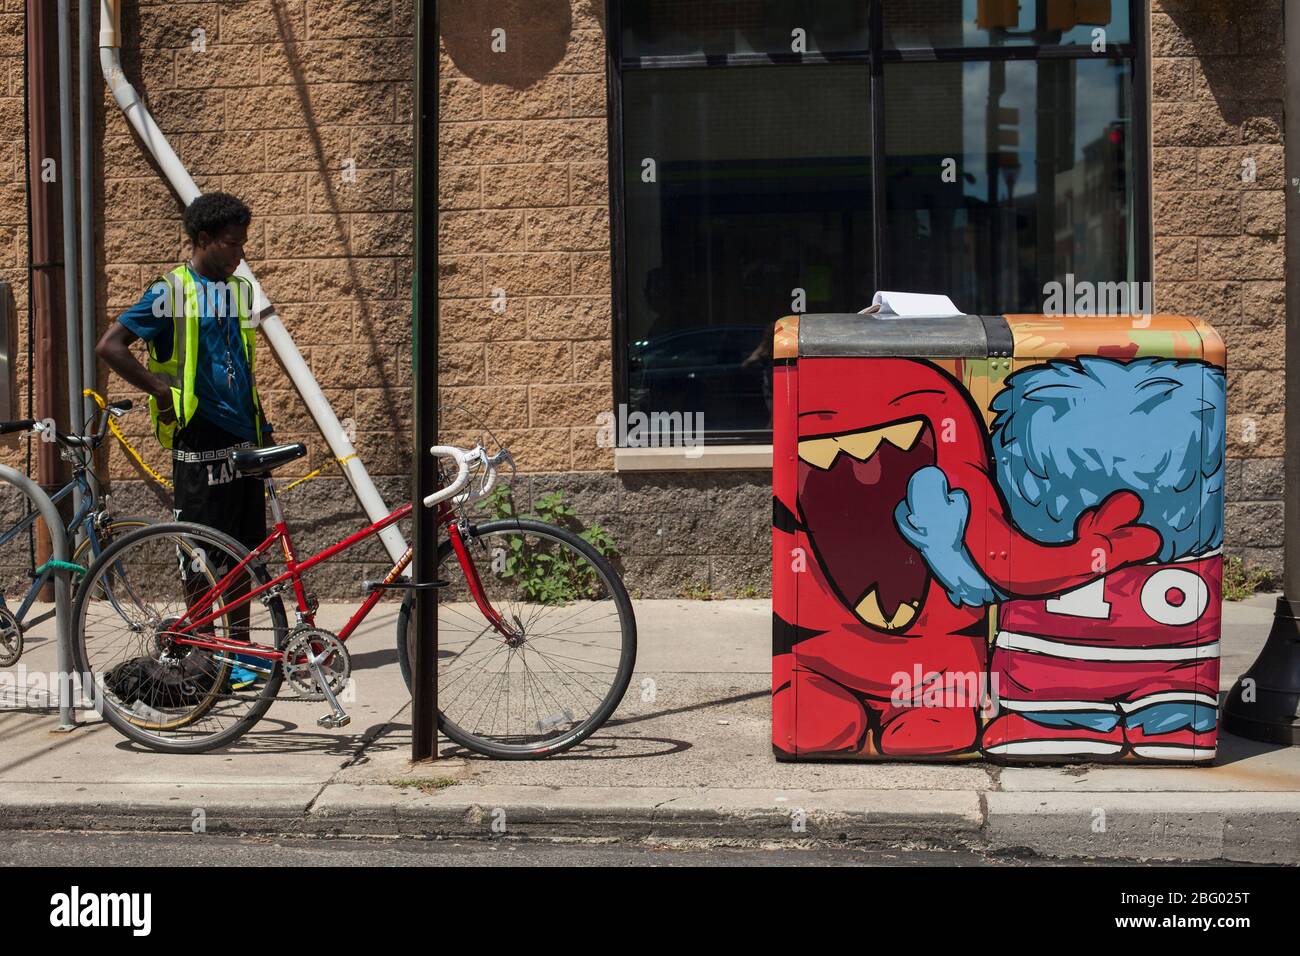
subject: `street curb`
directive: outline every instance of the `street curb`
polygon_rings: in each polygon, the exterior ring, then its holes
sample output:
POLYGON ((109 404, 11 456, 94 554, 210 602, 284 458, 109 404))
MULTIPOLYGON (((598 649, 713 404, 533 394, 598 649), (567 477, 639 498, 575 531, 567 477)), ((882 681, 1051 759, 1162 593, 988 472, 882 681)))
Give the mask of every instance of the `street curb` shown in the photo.
POLYGON ((800 839, 849 839, 885 843, 914 840, 919 833, 943 842, 957 842, 978 832, 981 820, 978 796, 971 792, 870 791, 786 791, 735 789, 500 786, 450 787, 433 794, 408 794, 400 801, 371 787, 331 786, 312 807, 310 825, 320 833, 397 833, 480 838, 507 835, 541 838, 632 838, 665 837, 723 840, 800 839))
POLYGON ((416 786, 339 783, 325 786, 121 785, 118 793, 88 801, 70 788, 28 787, 0 795, 0 829, 64 829, 265 834, 332 837, 375 836, 478 839, 597 840, 689 839, 714 843, 823 841, 892 846, 917 844, 1063 858, 1224 861, 1300 865, 1300 795, 1293 793, 1099 793, 884 790, 805 790, 451 785, 425 791, 416 786), (202 829, 195 828, 196 810, 202 810, 202 829))
POLYGON ((1300 794, 1289 792, 1065 792, 999 791, 986 794, 987 817, 984 835, 991 848, 1005 850, 1024 848, 1045 856, 1132 859, 1220 860, 1268 864, 1300 865, 1300 794))

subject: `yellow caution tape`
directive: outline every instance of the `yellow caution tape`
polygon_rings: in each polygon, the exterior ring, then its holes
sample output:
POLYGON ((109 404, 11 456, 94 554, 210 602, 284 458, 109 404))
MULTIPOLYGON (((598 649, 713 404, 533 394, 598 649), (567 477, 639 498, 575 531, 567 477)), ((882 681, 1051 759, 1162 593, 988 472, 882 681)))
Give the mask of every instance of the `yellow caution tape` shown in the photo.
POLYGON ((341 465, 358 456, 354 453, 343 457, 334 459, 304 476, 292 482, 286 486, 284 490, 288 491, 303 483, 319 476, 330 468, 336 465, 341 465))
MULTIPOLYGON (((173 488, 172 483, 156 472, 143 458, 121 431, 115 418, 110 417, 108 425, 112 433, 125 450, 149 477, 168 489, 173 488)), ((288 491, 301 484, 319 476, 336 465, 341 465, 358 456, 354 453, 332 460, 286 486, 284 490, 288 491)), ((92 389, 84 389, 83 395, 92 398, 102 410, 108 404, 105 399, 92 389)))
MULTIPOLYGON (((173 485, 149 465, 123 434, 119 427, 115 417, 110 416, 108 421, 109 429, 128 454, 149 477, 164 487, 171 489, 173 485)), ((83 391, 83 396, 91 397, 101 410, 106 408, 107 404, 106 400, 94 390, 88 388, 83 391)))

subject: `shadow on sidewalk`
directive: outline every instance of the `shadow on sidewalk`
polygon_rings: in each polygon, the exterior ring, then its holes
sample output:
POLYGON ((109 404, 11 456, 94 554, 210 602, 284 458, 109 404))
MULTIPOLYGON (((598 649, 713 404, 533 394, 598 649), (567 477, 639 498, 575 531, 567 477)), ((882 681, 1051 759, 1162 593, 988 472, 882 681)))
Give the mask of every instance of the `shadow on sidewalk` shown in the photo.
POLYGON ((638 715, 633 717, 621 718, 614 717, 607 721, 606 727, 622 726, 654 719, 702 710, 771 696, 771 690, 765 689, 757 691, 714 700, 705 701, 687 706, 638 715))
POLYGON ((1219 733, 1217 756, 1213 765, 1217 767, 1225 767, 1267 753, 1289 749, 1285 746, 1250 740, 1236 736, 1220 729, 1219 733))
MULTIPOLYGON (((290 721, 272 717, 262 717, 256 728, 228 746, 204 752, 207 754, 303 754, 348 757, 353 757, 363 750, 368 753, 397 749, 404 744, 385 738, 385 728, 394 727, 386 722, 375 724, 364 730, 349 734, 325 733, 310 730, 290 721)), ((114 745, 116 750, 142 754, 154 754, 152 750, 133 741, 123 739, 114 745)), ((176 755, 181 760, 186 755, 176 755)))

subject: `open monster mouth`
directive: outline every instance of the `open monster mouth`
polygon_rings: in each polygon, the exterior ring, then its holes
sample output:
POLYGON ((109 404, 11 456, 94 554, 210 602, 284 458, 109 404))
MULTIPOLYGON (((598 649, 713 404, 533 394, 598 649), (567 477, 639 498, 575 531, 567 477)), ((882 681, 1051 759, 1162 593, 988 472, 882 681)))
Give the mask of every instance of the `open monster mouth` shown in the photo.
POLYGON ((918 615, 930 574, 922 557, 900 534, 894 520, 895 508, 904 498, 913 473, 936 462, 934 434, 925 418, 912 418, 869 429, 799 440, 799 507, 819 562, 841 599, 868 626, 886 632, 903 632, 918 615))

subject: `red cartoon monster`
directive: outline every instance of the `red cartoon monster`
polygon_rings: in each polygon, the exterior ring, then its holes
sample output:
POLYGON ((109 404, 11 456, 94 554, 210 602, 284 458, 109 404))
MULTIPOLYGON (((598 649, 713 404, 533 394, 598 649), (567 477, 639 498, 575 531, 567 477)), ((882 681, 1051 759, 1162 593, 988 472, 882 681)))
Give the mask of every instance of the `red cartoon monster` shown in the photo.
MULTIPOLYGON (((1073 540, 1055 544, 1037 542, 1016 531, 990 470, 989 440, 983 418, 961 382, 933 363, 899 358, 856 359, 804 357, 774 370, 774 612, 773 743, 778 757, 810 756, 935 758, 974 752, 979 732, 980 695, 973 690, 986 674, 989 598, 954 599, 952 588, 935 579, 922 555, 898 526, 916 476, 930 483, 929 491, 967 517, 958 539, 977 565, 978 576, 1006 595, 1052 594, 1084 585, 1109 569, 1148 559, 1161 549, 1160 533, 1136 524, 1143 503, 1132 491, 1118 491, 1078 516, 1073 540)), ((927 531, 909 528, 912 541, 927 531)))

